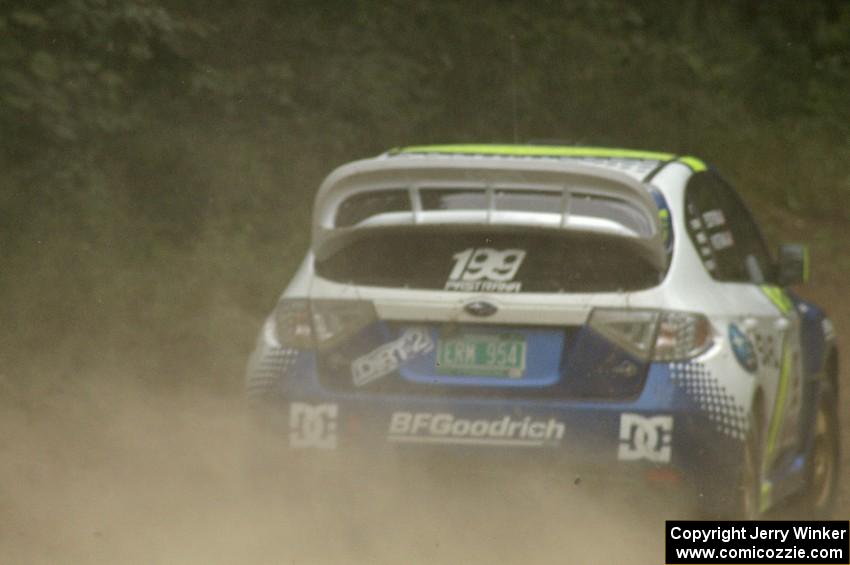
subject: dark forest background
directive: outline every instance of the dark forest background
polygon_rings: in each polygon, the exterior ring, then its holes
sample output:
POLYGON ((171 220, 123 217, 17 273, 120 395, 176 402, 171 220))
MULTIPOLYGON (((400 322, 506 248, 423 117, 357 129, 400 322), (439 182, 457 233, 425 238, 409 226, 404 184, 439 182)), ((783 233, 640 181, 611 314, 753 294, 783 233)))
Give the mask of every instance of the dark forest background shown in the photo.
POLYGON ((39 390, 95 373, 113 372, 163 386, 197 384, 235 391, 262 316, 270 309, 307 246, 311 199, 321 179, 336 165, 396 146, 434 142, 507 142, 539 139, 697 154, 717 165, 737 186, 765 223, 774 243, 791 238, 808 240, 815 249, 815 296, 840 309, 836 324, 846 328, 846 296, 850 259, 850 3, 842 1, 628 1, 452 2, 395 0, 256 2, 137 0, 0 1, 0 322, 0 385, 39 390))

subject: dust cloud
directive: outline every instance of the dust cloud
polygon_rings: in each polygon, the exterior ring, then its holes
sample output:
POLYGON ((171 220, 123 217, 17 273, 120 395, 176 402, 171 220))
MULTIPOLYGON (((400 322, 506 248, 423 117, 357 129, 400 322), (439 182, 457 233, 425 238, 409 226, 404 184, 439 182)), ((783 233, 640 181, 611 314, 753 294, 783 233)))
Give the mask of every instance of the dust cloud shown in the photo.
POLYGON ((311 462, 284 460, 277 451, 286 438, 258 433, 248 418, 241 398, 196 390, 160 391, 110 378, 96 378, 29 399, 0 388, 0 563, 515 563, 659 563, 663 558, 663 519, 672 509, 599 488, 549 469, 545 472, 527 469, 473 469, 462 462, 438 465, 436 461, 401 461, 388 458, 357 461, 326 453, 311 462))

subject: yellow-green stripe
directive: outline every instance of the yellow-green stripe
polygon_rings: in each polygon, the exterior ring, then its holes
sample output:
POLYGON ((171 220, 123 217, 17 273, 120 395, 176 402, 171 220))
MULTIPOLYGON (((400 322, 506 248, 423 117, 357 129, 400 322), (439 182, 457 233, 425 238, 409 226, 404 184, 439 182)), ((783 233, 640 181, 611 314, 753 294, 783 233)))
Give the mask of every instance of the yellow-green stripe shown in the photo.
POLYGON ((707 170, 707 166, 705 162, 695 157, 689 156, 679 157, 678 161, 683 163, 690 167, 694 172, 702 172, 707 170))
POLYGON ((791 348, 785 343, 783 343, 783 357, 779 385, 772 418, 768 435, 767 452, 768 460, 772 457, 775 451, 778 434, 784 417, 785 402, 787 397, 789 377, 792 361, 791 348))
POLYGON ((760 511, 765 512, 771 506, 772 498, 772 483, 766 479, 762 479, 762 482, 760 490, 760 511))
POLYGON ((762 291, 779 309, 782 314, 788 314, 793 308, 793 303, 788 297, 784 289, 776 286, 768 285, 761 285, 760 287, 762 291))
POLYGON ((707 166, 705 162, 693 156, 686 156, 676 159, 675 154, 668 153, 616 148, 560 146, 500 144, 446 144, 440 145, 410 146, 391 150, 390 154, 417 153, 487 155, 519 156, 586 157, 616 158, 670 161, 674 159, 688 166, 695 172, 701 172, 707 170, 707 166))

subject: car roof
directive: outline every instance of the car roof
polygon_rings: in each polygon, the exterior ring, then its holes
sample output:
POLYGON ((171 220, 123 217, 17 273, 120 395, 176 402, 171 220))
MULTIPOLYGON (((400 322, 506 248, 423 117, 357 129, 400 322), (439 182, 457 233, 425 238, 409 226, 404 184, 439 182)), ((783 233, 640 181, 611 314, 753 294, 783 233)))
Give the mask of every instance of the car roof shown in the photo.
POLYGON ((708 168, 707 164, 698 158, 690 156, 681 156, 674 153, 603 147, 559 145, 483 144, 446 144, 434 145, 409 146, 391 149, 382 156, 386 158, 420 156, 426 158, 430 156, 451 157, 449 156, 524 160, 528 159, 579 162, 583 164, 619 172, 641 182, 646 182, 665 165, 672 162, 679 162, 689 167, 695 172, 701 172, 708 168))

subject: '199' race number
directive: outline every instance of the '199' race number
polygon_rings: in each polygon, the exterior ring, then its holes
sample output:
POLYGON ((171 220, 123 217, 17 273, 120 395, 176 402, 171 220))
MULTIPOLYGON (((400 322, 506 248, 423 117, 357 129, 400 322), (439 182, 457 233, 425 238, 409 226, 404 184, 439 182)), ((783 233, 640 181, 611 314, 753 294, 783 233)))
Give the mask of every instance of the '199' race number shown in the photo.
POLYGON ((446 290, 511 292, 518 292, 521 288, 521 282, 511 282, 516 275, 526 255, 526 251, 518 249, 497 250, 490 248, 468 248, 453 255, 455 263, 445 287, 446 290))

